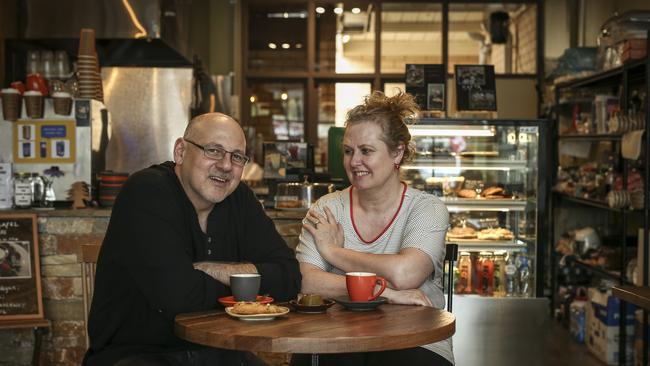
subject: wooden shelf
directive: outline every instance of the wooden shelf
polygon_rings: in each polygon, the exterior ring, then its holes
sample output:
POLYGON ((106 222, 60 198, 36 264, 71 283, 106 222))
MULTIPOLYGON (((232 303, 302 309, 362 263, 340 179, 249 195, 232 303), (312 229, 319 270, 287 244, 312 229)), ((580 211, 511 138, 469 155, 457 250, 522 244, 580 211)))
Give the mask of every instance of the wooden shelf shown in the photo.
POLYGON ((567 194, 556 192, 553 193, 559 198, 566 201, 580 204, 589 206, 620 213, 628 212, 631 210, 610 207, 606 201, 576 197, 567 194))
POLYGON ((645 59, 630 62, 616 68, 612 69, 585 77, 560 83, 556 85, 556 89, 563 89, 570 88, 594 86, 608 79, 612 79, 622 76, 624 72, 645 65, 645 59))
POLYGON ((619 286, 613 287, 612 291, 613 295, 625 301, 636 305, 645 309, 650 310, 650 287, 646 286, 642 287, 634 286, 619 286))
POLYGON ((622 135, 618 134, 566 134, 558 136, 559 140, 571 140, 592 141, 616 141, 621 140, 622 135))
POLYGON ((571 263, 574 263, 579 266, 592 272, 599 274, 600 276, 612 279, 619 281, 623 281, 624 283, 632 285, 630 281, 622 279, 620 272, 616 271, 609 270, 596 266, 591 265, 586 263, 579 260, 575 260, 571 263))

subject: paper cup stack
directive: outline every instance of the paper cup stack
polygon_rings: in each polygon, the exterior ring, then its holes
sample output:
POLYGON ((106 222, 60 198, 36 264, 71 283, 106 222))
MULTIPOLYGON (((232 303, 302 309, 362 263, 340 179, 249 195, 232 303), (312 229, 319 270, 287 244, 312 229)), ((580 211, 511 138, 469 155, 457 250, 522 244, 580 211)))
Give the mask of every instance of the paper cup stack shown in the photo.
POLYGON ((78 73, 78 98, 85 98, 103 100, 103 95, 101 77, 99 73, 99 64, 95 47, 95 33, 93 29, 82 29, 80 35, 77 69, 78 73))

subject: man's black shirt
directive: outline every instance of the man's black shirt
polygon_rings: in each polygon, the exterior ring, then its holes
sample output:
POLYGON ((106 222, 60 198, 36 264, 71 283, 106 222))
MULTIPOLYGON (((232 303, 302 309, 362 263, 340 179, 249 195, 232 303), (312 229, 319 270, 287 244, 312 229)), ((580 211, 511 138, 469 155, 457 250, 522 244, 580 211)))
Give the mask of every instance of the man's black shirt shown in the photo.
POLYGON ((249 262, 255 265, 262 278, 260 293, 269 294, 278 301, 285 301, 295 297, 300 288, 301 276, 293 251, 288 248, 250 189, 242 182, 231 195, 216 205, 209 215, 206 233, 201 230, 196 212, 174 172, 174 163, 168 162, 139 171, 131 176, 117 197, 99 256, 96 273, 95 289, 89 319, 90 346, 85 361, 88 365, 111 365, 119 359, 136 354, 189 349, 196 346, 177 338, 173 333, 174 317, 180 313, 208 310, 217 307, 217 298, 231 294, 230 289, 203 272, 193 268, 193 262, 205 261, 249 262))

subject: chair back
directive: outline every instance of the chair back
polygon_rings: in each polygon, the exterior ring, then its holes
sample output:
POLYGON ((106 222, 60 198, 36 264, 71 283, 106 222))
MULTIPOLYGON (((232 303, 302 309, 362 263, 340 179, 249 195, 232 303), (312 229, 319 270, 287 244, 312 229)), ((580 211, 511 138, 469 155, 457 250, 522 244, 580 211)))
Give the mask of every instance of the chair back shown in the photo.
POLYGON ((443 285, 447 285, 447 305, 446 309, 448 312, 452 312, 452 305, 453 293, 454 289, 453 282, 454 275, 453 274, 455 263, 458 259, 458 244, 446 244, 445 259, 444 267, 443 272, 443 285), (447 282, 444 282, 446 278, 447 282))
POLYGON ((82 289, 84 313, 86 346, 89 347, 88 328, 88 316, 94 290, 94 285, 96 265, 101 245, 97 244, 81 244, 80 249, 79 262, 81 263, 82 275, 82 289))

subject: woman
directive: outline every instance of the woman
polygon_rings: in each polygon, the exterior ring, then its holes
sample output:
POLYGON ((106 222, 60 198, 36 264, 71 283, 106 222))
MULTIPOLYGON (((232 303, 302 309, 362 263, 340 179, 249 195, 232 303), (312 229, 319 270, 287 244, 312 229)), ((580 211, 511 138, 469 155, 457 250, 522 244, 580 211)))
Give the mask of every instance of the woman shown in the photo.
MULTIPOLYGON (((402 93, 390 98, 379 92, 374 92, 363 103, 348 112, 343 143, 344 167, 351 184, 349 188, 322 197, 304 218, 297 255, 302 270, 302 293, 317 293, 327 297, 347 295, 344 272, 363 271, 376 273, 388 280, 388 286, 382 295, 395 304, 419 305, 443 308, 442 272, 445 249, 444 239, 449 220, 446 206, 436 197, 406 186, 399 178, 399 166, 414 153, 410 144, 411 137, 405 121, 417 112, 417 105, 410 95, 402 93)), ((394 365, 399 363, 413 365, 453 365, 451 338, 441 342, 405 350, 356 354, 320 355, 320 365, 394 365)), ((305 355, 294 355, 292 365, 309 364, 305 355)))

